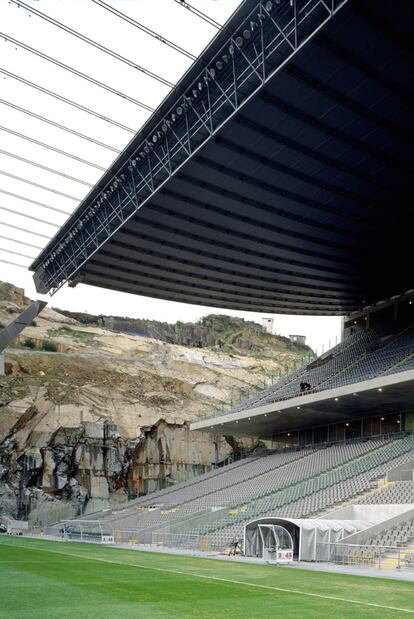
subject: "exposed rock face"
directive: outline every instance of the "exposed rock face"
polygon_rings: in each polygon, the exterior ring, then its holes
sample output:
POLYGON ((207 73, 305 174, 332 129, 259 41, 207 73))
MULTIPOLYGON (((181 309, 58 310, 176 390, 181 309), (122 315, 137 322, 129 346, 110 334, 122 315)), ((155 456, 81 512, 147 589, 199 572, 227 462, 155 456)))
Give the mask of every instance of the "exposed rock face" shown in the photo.
POLYGON ((21 307, 28 305, 30 301, 24 294, 24 289, 19 288, 9 283, 0 282, 0 301, 4 302, 5 301, 15 305, 21 307))
POLYGON ((214 314, 203 317, 196 323, 184 323, 179 321, 174 324, 146 319, 135 319, 119 317, 97 316, 81 313, 58 310, 68 317, 73 318, 86 325, 100 325, 116 331, 149 337, 167 343, 190 347, 219 349, 227 353, 254 356, 258 355, 262 358, 276 358, 280 352, 292 351, 298 354, 313 354, 310 348, 304 344, 294 342, 288 338, 263 332, 262 326, 252 321, 248 321, 241 318, 214 314))
MULTIPOLYGON (((222 317, 210 317, 198 327, 178 324, 172 331, 179 338, 190 338, 190 347, 126 333, 119 333, 91 324, 80 324, 74 318, 46 308, 32 325, 28 326, 12 354, 6 354, 6 377, 0 377, 0 511, 23 519, 30 513, 43 521, 45 509, 60 510, 58 519, 69 518, 83 510, 92 511, 112 502, 121 501, 206 471, 239 450, 239 443, 232 437, 215 437, 207 433, 190 433, 188 424, 204 414, 233 400, 240 389, 246 393, 286 368, 291 369, 303 357, 282 342, 262 337, 260 326, 222 317), (62 354, 46 354, 44 342, 52 342, 62 354), (213 348, 198 348, 204 341, 213 348), (195 347, 193 336, 201 339, 195 347), (234 353, 242 349, 249 352, 245 354, 234 353), (211 337, 218 333, 220 342, 211 337)), ((7 324, 30 302, 21 289, 0 282, 0 322, 7 324)))
POLYGON ((190 431, 188 424, 170 424, 162 420, 150 428, 144 428, 142 438, 132 451, 127 480, 127 487, 130 495, 139 495, 160 487, 167 487, 173 481, 179 481, 207 471, 215 463, 221 463, 232 454, 232 446, 222 437, 216 437, 208 433, 195 434, 190 431))
POLYGON ((47 517, 44 512, 49 508, 51 512, 49 522, 53 519, 53 509, 64 501, 68 502, 72 509, 69 515, 76 515, 106 507, 111 499, 121 501, 173 483, 210 469, 215 462, 222 462, 232 453, 232 447, 222 438, 216 438, 208 434, 192 435, 187 424, 169 424, 162 420, 150 428, 144 428, 140 437, 133 441, 120 437, 115 424, 110 419, 102 419, 97 422, 86 422, 77 427, 62 427, 51 433, 40 431, 39 427, 47 412, 32 406, 20 417, 0 444, 0 510, 16 518, 26 518, 31 514, 32 520, 36 521, 36 514, 41 524, 47 517))

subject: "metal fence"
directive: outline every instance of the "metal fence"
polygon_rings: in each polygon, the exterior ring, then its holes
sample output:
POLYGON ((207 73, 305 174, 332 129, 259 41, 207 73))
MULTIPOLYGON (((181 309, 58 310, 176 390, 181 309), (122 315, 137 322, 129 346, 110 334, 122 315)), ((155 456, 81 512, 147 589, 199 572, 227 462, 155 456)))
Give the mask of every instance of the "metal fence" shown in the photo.
POLYGON ((141 529, 118 529, 106 527, 99 523, 92 525, 86 523, 80 524, 70 522, 44 528, 44 535, 50 537, 57 538, 68 541, 103 544, 109 543, 134 546, 139 545, 149 546, 155 549, 173 549, 206 552, 210 551, 219 552, 230 546, 231 539, 228 544, 212 540, 205 536, 193 534, 160 533, 141 529))
POLYGON ((47 508, 44 506, 32 510, 28 518, 29 526, 34 527, 46 527, 60 522, 66 519, 74 518, 82 515, 83 511, 83 505, 77 504, 65 503, 61 505, 52 505, 47 508))
POLYGON ((378 569, 385 569, 389 570, 396 569, 414 569, 414 547, 383 546, 320 542, 316 546, 316 561, 328 562, 340 565, 360 567, 370 567, 378 569))
MULTIPOLYGON (((199 552, 223 552, 230 549, 234 540, 230 539, 217 541, 204 535, 151 532, 143 529, 117 529, 106 527, 99 523, 93 524, 68 522, 44 528, 44 536, 83 543, 112 544, 134 547, 145 546, 156 550, 169 549, 199 552)), ((318 542, 316 546, 315 561, 358 568, 371 568, 387 570, 414 570, 414 547, 362 545, 326 542, 318 542)))

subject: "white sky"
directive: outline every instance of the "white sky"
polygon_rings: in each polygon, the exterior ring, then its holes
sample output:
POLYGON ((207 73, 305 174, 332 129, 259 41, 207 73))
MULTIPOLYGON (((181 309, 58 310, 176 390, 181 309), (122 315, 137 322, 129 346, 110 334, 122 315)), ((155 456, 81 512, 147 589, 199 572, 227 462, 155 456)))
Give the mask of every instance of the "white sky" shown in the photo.
MULTIPOLYGON (((30 298, 39 298, 32 283, 32 274, 25 269, 5 264, 4 260, 27 267, 40 250, 30 245, 41 248, 65 221, 67 216, 1 192, 9 192, 50 206, 70 214, 103 173, 94 167, 51 151, 4 131, 1 127, 24 134, 106 169, 116 157, 116 153, 31 117, 4 104, 3 100, 59 123, 119 150, 123 149, 134 134, 87 114, 17 81, 1 72, 5 70, 42 86, 135 130, 139 129, 151 113, 42 59, 0 37, 0 278, 25 288, 30 298), (76 178, 71 180, 10 157, 1 151, 6 151, 76 178), (15 175, 59 191, 75 198, 64 197, 9 177, 3 173, 15 175), (48 224, 30 220, 24 214, 46 220, 48 224), (23 228, 30 232, 22 232, 4 224, 23 228), (10 252, 25 254, 22 258, 10 252)), ((169 91, 168 87, 66 33, 7 0, 0 0, 0 35, 14 38, 152 107, 156 107, 169 91)), ((116 17, 89 0, 24 0, 28 4, 171 82, 175 83, 192 63, 189 59, 116 17)), ((80 285, 73 289, 64 287, 49 301, 51 305, 74 310, 142 317, 173 322, 177 320, 193 321, 213 311, 261 321, 262 313, 228 311, 158 300, 80 285)), ((215 28, 171 0, 105 0, 111 5, 195 55, 199 54, 216 32, 215 28)), ((274 315, 276 332, 285 335, 292 333, 306 335, 308 343, 319 352, 340 336, 340 319, 336 317, 310 317, 274 315)), ((241 0, 189 0, 191 4, 222 24, 237 7, 241 0)))

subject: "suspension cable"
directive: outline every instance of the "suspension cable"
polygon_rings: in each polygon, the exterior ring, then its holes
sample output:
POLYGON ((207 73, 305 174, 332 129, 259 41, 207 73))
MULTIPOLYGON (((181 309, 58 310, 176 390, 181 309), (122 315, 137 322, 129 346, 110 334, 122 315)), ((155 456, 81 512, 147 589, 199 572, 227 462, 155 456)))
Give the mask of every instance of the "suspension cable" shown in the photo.
POLYGON ((35 187, 61 196, 74 201, 80 202, 82 198, 75 197, 69 194, 64 193, 54 189, 34 182, 19 176, 0 170, 0 174, 7 177, 30 185, 35 187))
POLYGON ((22 113, 55 127, 76 136, 89 142, 104 148, 113 151, 111 152, 119 153, 119 150, 102 142, 63 125, 35 113, 10 102, 0 98, 0 103, 22 113))
POLYGON ((21 233, 21 231, 26 233, 44 238, 48 240, 50 240, 51 237, 40 233, 17 226, 1 221, 0 222, 0 226, 4 226, 17 230, 21 233))
POLYGON ((5 190, 0 188, 0 193, 7 195, 32 204, 60 213, 65 215, 69 215, 72 213, 51 206, 44 203, 40 202, 34 200, 5 190))
POLYGON ((212 18, 207 15, 200 10, 194 7, 187 2, 183 0, 173 0, 178 4, 189 11, 197 16, 209 24, 217 29, 221 29, 221 24, 217 22, 212 18))
POLYGON ((34 221, 51 226, 59 229, 60 225, 48 222, 48 221, 20 212, 14 210, 0 205, 0 210, 10 213, 14 215, 21 216, 34 221))
POLYGON ((2 74, 41 92, 62 102, 82 111, 128 132, 135 134, 137 131, 85 106, 80 104, 57 93, 41 86, 7 70, 0 67, 0 74, 2 74))
POLYGON ((17 267, 24 268, 22 269, 28 270, 28 266, 23 265, 13 262, 2 259, 0 259, 0 262, 5 264, 10 265, 17 267))
POLYGON ((145 68, 140 65, 94 40, 74 29, 51 17, 33 7, 26 4, 20 0, 10 0, 11 3, 23 9, 57 27, 67 33, 110 56, 139 71, 152 79, 157 81, 170 88, 174 88, 174 84, 162 77, 145 68))
POLYGON ((2 235, 0 235, 0 238, 4 240, 20 244, 20 245, 24 245, 32 248, 40 250, 43 249, 41 246, 39 246, 22 241, 9 237, 2 235))
POLYGON ((153 108, 130 96, 122 92, 117 90, 106 84, 66 64, 17 40, 9 36, 2 32, 0 32, 0 37, 4 39, 6 43, 9 42, 59 67, 60 68, 65 70, 107 91, 120 97, 125 100, 135 104, 140 107, 148 111, 153 112, 153 108))
POLYGON ((59 154, 75 160, 81 163, 88 165, 97 169, 101 171, 106 171, 106 168, 103 167, 66 152, 40 141, 0 125, 0 130, 35 144, 42 147, 53 151, 59 154))
POLYGON ((59 176, 78 183, 79 183, 90 188, 94 186, 92 184, 54 169, 43 165, 39 163, 4 150, 0 148, 0 154, 10 157, 25 163, 59 176))
POLYGON ((6 253, 14 255, 32 260, 35 258, 32 256, 11 250, 2 248, 0 248, 0 250, 6 253))
POLYGON ((124 13, 108 4, 102 0, 91 0, 92 2, 128 23, 134 26, 140 30, 176 51, 194 61, 197 57, 178 45, 160 35, 124 13))

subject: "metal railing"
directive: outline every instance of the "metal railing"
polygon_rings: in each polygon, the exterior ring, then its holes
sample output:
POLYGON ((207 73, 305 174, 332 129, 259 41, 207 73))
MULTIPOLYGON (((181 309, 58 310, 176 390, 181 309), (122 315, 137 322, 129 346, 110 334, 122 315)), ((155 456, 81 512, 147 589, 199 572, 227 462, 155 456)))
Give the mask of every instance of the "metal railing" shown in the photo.
MULTIPOLYGON (((351 459, 336 464, 328 471, 314 471, 309 478, 292 481, 285 486, 272 491, 251 497, 243 502, 233 505, 230 511, 224 516, 221 511, 211 515, 209 525, 196 529, 198 534, 209 534, 235 524, 241 524, 252 519, 275 511, 323 491, 377 470, 397 458, 403 457, 412 452, 414 444, 414 433, 400 433, 402 438, 398 445, 393 441, 387 442, 382 446, 374 448, 351 459)), ((348 492, 342 497, 338 497, 338 501, 349 499, 353 492, 348 492)), ((326 506, 321 505, 316 511, 326 506)), ((336 501, 330 501, 331 506, 336 501)))
POLYGON ((339 565, 359 567, 369 567, 379 569, 414 569, 414 547, 391 546, 346 544, 339 542, 334 543, 330 542, 318 542, 316 545, 316 561, 330 562, 339 565))
MULTIPOLYGON (((233 535, 224 536, 219 540, 210 538, 206 535, 200 535, 187 533, 179 534, 150 532, 137 529, 115 529, 108 527, 87 527, 82 525, 72 526, 65 528, 49 527, 44 530, 44 536, 62 540, 83 543, 110 544, 136 547, 145 546, 155 550, 165 549, 182 550, 197 552, 223 552, 230 548, 234 539, 233 535)), ((351 567, 368 568, 387 570, 414 570, 414 547, 384 546, 347 544, 342 542, 316 542, 315 561, 351 567)))
POLYGON ((124 529, 119 529, 106 526, 102 523, 94 526, 84 524, 64 523, 58 526, 46 527, 43 531, 43 535, 52 538, 83 543, 110 544, 134 546, 146 546, 156 549, 162 548, 205 552, 211 551, 220 552, 229 547, 233 540, 231 536, 220 541, 211 540, 206 536, 187 533, 163 533, 147 531, 138 528, 124 529))
POLYGON ((84 507, 82 504, 76 504, 67 503, 60 505, 53 505, 48 508, 44 506, 40 508, 36 508, 31 511, 28 518, 29 526, 32 527, 45 527, 53 525, 67 519, 78 517, 83 515, 84 507))

